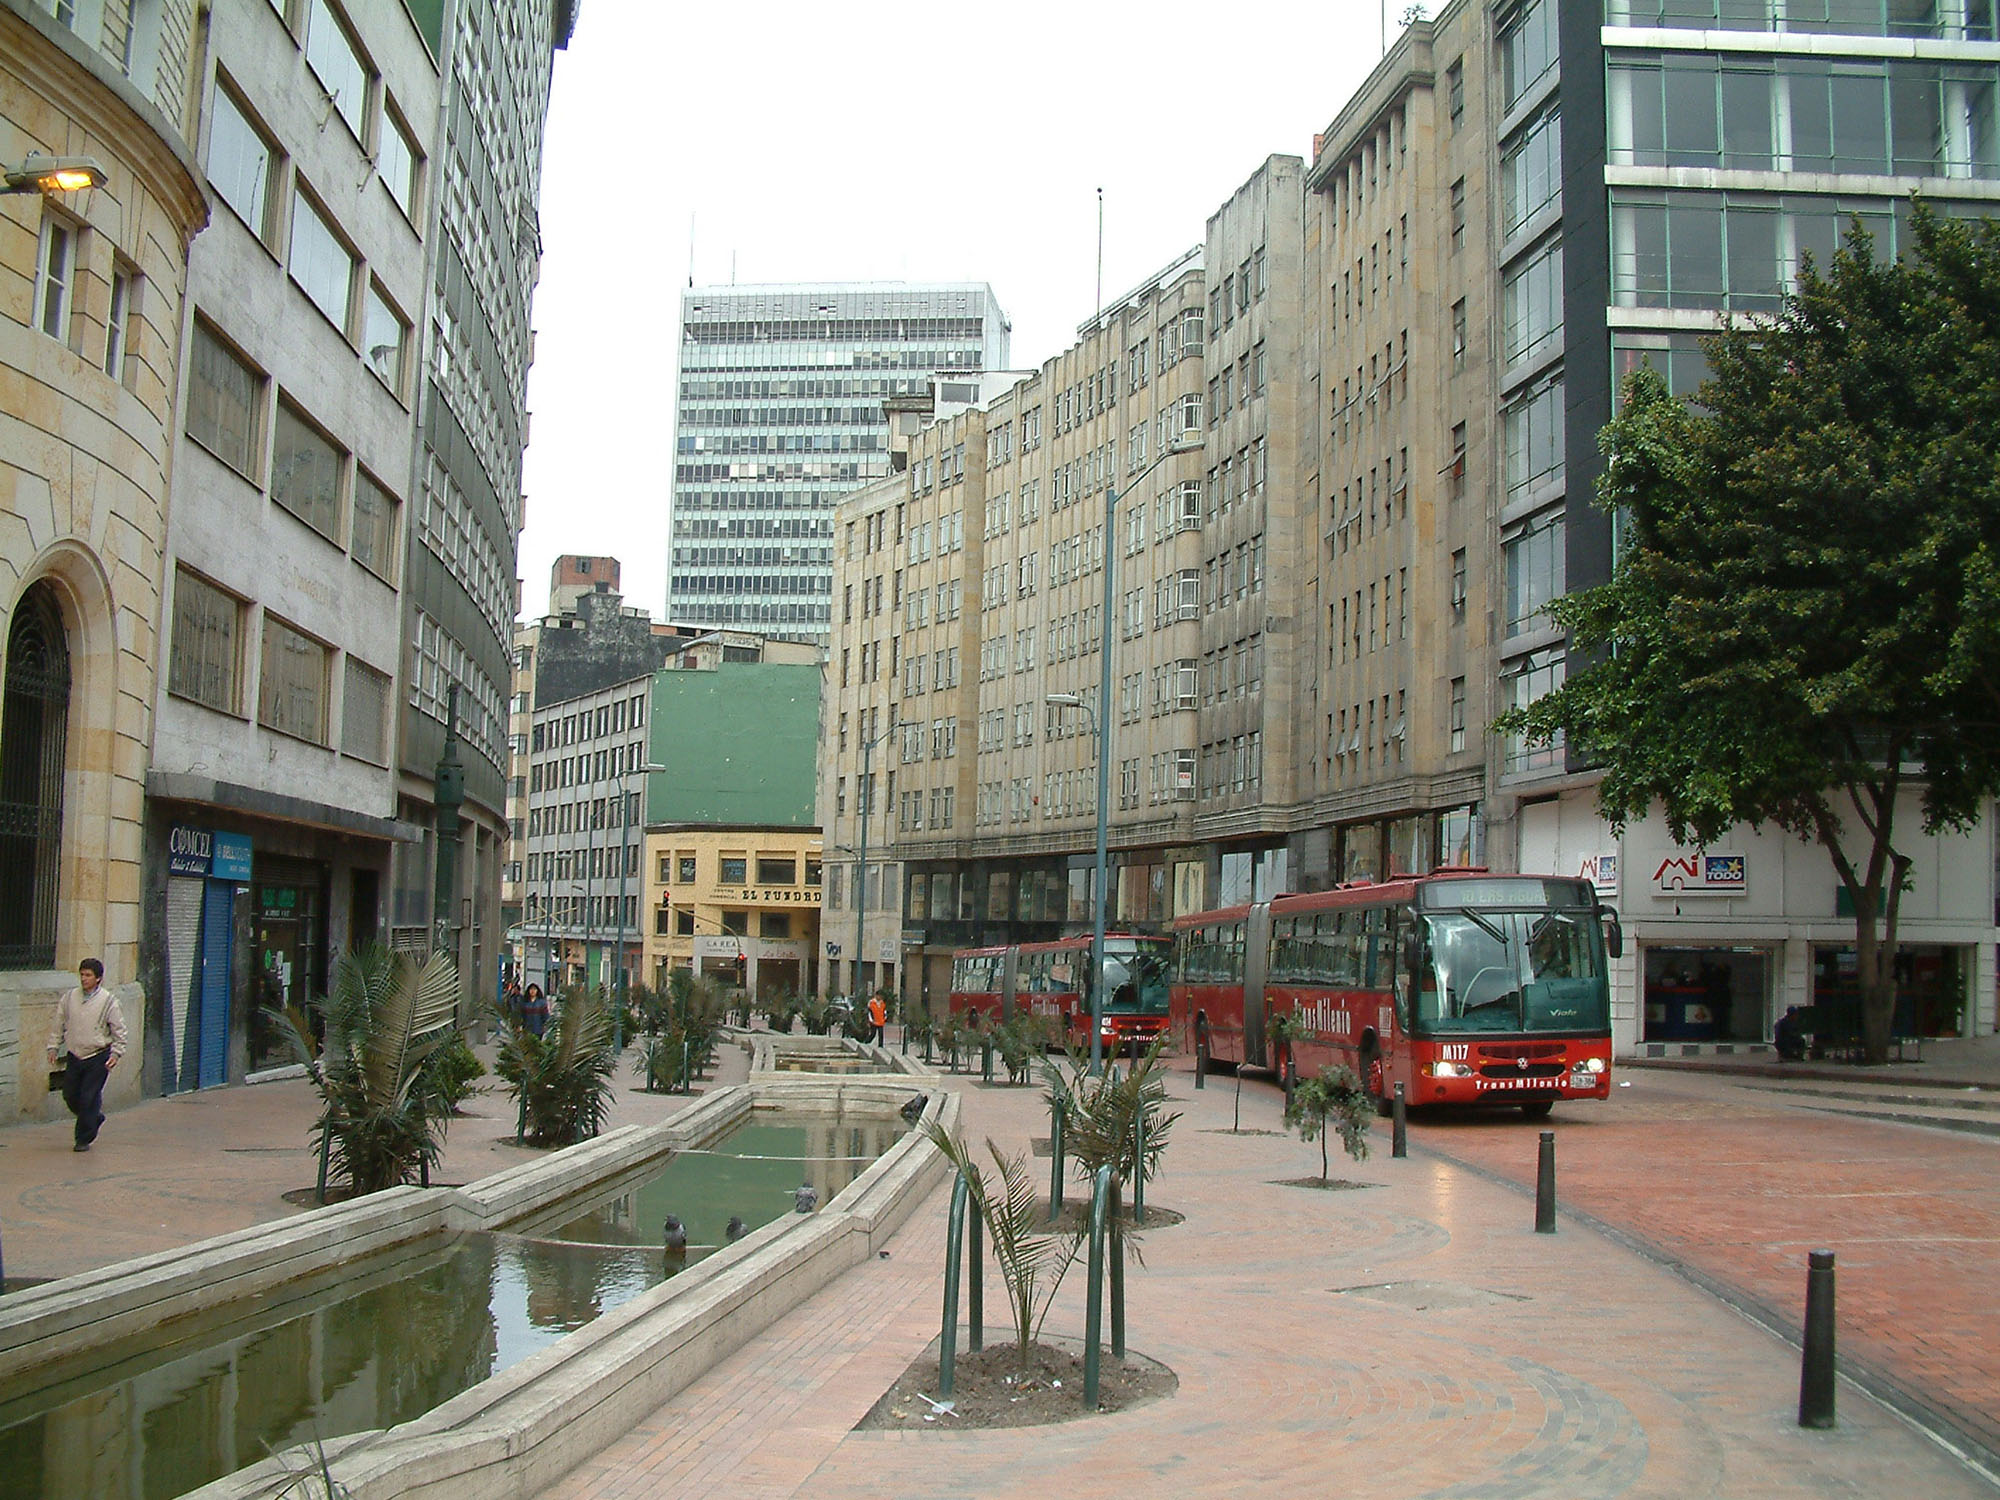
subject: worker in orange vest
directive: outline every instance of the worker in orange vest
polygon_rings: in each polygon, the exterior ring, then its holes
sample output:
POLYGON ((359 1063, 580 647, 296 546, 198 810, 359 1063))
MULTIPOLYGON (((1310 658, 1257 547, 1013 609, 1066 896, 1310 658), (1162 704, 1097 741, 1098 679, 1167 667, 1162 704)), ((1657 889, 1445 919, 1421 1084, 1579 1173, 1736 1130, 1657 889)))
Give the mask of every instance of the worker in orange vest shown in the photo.
POLYGON ((867 1014, 872 1030, 872 1040, 875 1045, 886 1045, 886 1031, 887 1009, 883 996, 878 992, 868 1001, 867 1014))

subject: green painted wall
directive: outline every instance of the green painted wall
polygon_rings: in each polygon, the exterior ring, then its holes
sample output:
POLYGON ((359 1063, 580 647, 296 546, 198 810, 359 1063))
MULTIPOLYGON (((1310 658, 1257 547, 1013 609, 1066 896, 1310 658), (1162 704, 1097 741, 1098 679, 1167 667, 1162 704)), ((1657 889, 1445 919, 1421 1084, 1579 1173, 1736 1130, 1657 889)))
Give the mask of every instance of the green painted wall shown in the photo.
POLYGON ((649 755, 668 771, 648 777, 647 822, 815 827, 815 776, 821 673, 819 666, 766 663, 725 663, 713 671, 663 670, 653 677, 649 755))

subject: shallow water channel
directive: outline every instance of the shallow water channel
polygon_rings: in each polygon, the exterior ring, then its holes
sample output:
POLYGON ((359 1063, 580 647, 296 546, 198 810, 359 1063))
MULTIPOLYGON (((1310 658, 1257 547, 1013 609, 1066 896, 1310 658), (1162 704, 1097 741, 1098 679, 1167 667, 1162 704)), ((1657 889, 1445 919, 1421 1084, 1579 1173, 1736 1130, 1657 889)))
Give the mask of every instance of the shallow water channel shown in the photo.
POLYGON ((474 1232, 436 1238, 158 1328, 72 1368, 56 1357, 36 1373, 33 1391, 0 1391, 0 1500, 145 1500, 176 1496, 294 1445, 409 1421, 643 1293, 680 1267, 662 1254, 662 1223, 673 1212, 689 1227, 688 1264, 720 1246, 731 1214, 753 1229, 794 1210, 795 1189, 809 1181, 824 1205, 903 1133, 901 1122, 792 1116, 740 1125, 710 1149, 677 1153, 658 1174, 535 1236, 474 1232))

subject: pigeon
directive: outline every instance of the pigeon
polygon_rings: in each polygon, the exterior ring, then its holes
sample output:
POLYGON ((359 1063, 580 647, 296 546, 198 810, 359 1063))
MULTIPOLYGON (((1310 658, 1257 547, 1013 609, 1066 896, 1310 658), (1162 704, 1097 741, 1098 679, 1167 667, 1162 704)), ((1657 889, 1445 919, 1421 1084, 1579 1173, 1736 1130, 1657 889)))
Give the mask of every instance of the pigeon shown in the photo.
POLYGON ((818 1199, 817 1190, 809 1183, 804 1183, 794 1193, 795 1211, 801 1214, 810 1214, 816 1210, 818 1199))
POLYGON ((925 1095, 919 1094, 911 1097, 899 1110, 900 1115, 908 1122, 912 1124, 916 1123, 925 1109, 927 1102, 925 1095))
POLYGON ((725 1228, 726 1242, 733 1243, 739 1240, 747 1234, 747 1227, 741 1217, 733 1214, 729 1219, 725 1228))

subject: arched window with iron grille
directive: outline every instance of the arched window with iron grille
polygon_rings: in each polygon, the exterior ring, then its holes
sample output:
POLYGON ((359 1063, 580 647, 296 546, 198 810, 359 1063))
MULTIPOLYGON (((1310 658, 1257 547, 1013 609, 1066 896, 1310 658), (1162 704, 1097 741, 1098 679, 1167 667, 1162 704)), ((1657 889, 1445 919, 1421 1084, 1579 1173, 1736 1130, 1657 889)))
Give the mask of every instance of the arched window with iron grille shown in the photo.
POLYGON ((51 968, 55 963, 59 856, 62 827, 67 720, 71 675, 67 635, 51 585, 38 581, 23 594, 9 627, 3 697, 0 701, 0 969, 51 968))

